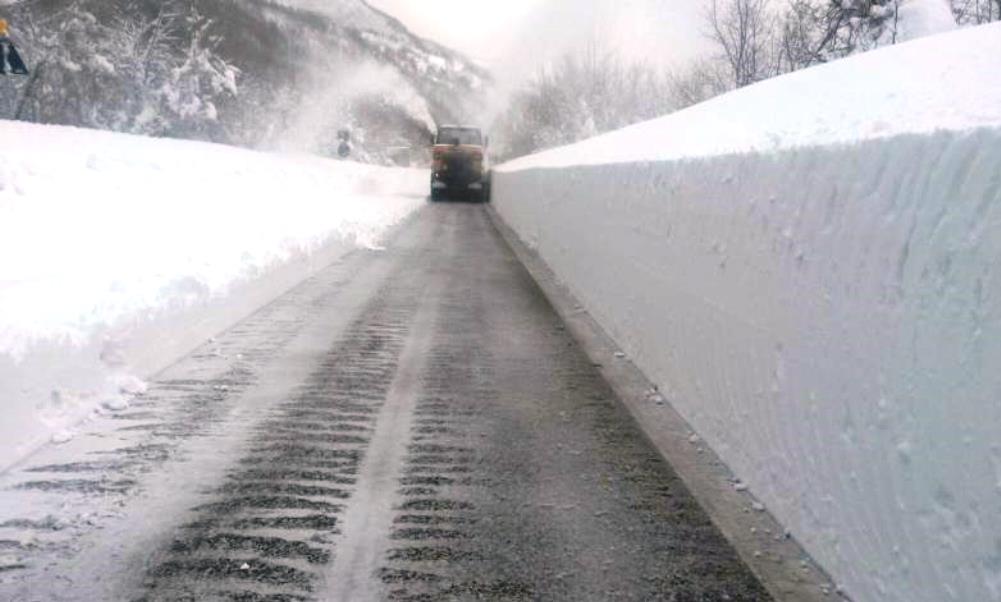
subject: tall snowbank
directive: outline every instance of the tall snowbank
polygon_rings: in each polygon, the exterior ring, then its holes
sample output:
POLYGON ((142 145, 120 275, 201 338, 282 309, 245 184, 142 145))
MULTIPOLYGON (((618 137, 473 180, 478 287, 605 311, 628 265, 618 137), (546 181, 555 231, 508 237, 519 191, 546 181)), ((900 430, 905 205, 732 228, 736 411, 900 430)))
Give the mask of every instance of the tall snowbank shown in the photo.
POLYGON ((97 131, 0 121, 0 333, 0 470, 49 437, 68 437, 66 430, 100 404, 121 405, 121 391, 142 387, 137 378, 149 376, 212 335, 241 318, 352 248, 376 246, 382 233, 421 205, 427 172, 384 168, 301 156, 272 155, 210 144, 144 138, 97 131))
POLYGON ((1001 442, 1001 73, 989 64, 1001 53, 1001 25, 937 36, 773 80, 668 117, 499 167, 494 175, 494 202, 498 212, 540 255, 759 499, 785 524, 856 602, 935 602, 1001 599, 1001 442))

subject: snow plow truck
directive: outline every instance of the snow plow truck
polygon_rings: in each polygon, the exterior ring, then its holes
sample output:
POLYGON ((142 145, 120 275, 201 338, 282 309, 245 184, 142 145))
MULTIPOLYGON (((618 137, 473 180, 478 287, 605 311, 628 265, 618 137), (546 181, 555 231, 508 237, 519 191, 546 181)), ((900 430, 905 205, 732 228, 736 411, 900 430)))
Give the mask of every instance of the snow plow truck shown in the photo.
POLYGON ((480 129, 472 126, 452 125, 441 125, 432 140, 431 201, 438 201, 450 198, 463 198, 485 202, 489 200, 490 179, 487 152, 489 139, 483 135, 480 129))

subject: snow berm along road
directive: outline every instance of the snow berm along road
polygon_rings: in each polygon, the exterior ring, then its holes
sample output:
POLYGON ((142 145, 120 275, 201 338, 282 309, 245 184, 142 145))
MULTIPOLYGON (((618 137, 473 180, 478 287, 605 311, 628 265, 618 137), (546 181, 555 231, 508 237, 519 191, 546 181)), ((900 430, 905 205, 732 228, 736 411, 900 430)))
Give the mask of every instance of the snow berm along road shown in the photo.
POLYGON ((994 63, 1001 50, 1001 23, 916 40, 757 84, 660 119, 502 165, 494 170, 494 203, 498 212, 556 273, 733 471, 739 487, 752 491, 857 602, 963 602, 1001 599, 1001 566, 996 525, 1000 524, 1001 340, 1001 72, 994 63))
MULTIPOLYGON (((504 166, 497 177, 497 209, 557 272, 740 478, 798 537, 855 600, 925 601, 998 599, 1001 593, 995 534, 1001 453, 995 442, 999 426, 999 313, 1001 84, 991 62, 1001 51, 1000 27, 990 26, 907 44, 764 83, 657 121, 504 166)), ((85 394, 107 385, 134 389, 127 345, 110 344, 75 314, 52 345, 105 358, 85 371, 99 384, 44 397, 40 415, 32 405, 15 406, 46 429, 75 409, 110 397, 85 394)), ((49 262, 29 275, 5 263, 4 291, 25 291, 77 267, 65 254, 45 254, 42 213, 15 229, 7 258, 34 248, 49 262)), ((31 211, 30 203, 6 203, 47 187, 46 162, 5 155, 0 171, 4 210, 31 211)), ((226 405, 228 388, 252 385, 238 369, 203 381, 163 382, 163 395, 174 389, 211 387, 226 405)), ((394 308, 375 307, 376 326, 387 331, 355 333, 400 352, 394 308)), ((358 220, 387 224, 419 205, 419 199, 393 197, 390 220, 366 205, 358 220)), ((103 168, 99 153, 85 158, 67 148, 64 155, 83 181, 103 168)), ((182 541, 176 555, 250 540, 212 536, 182 541)), ((212 290, 197 278, 175 290, 182 306, 212 290)), ((179 414, 169 412, 151 437, 182 438, 179 414)), ((237 198, 209 234, 222 232, 245 213, 237 198)), ((103 496, 130 491, 136 482, 123 479, 94 484, 103 496)), ((39 287, 45 294, 24 297, 40 304, 65 297, 63 287, 39 287)), ((129 151, 104 164, 135 170, 139 154, 129 151)), ((148 241, 134 235, 111 248, 124 256, 148 241)), ((164 448, 136 446, 123 450, 150 461, 164 448)), ((289 183, 271 176, 267 210, 289 183)), ((171 581, 184 566, 175 557, 156 578, 171 581)), ((257 336, 252 329, 233 332, 234 349, 257 336)), ((10 365, 25 371, 33 342, 10 365)), ((243 484, 217 492, 230 504, 243 484)), ((327 233, 346 222, 340 214, 322 227, 327 233)), ((191 362, 225 363, 207 351, 191 362)), ((146 141, 155 155, 174 143, 146 141)), ((165 187, 186 185, 180 177, 157 180, 165 187)), ((149 188, 134 181, 132 196, 147 196, 149 188)), ((522 425, 525 419, 502 413, 493 417, 522 425)), ((279 303, 272 313, 298 323, 279 303)), ((270 170, 283 160, 258 155, 270 170)), ((396 299, 405 311, 410 299, 404 290, 396 299)), ((316 248, 325 235, 308 228, 316 248)), ((277 451, 264 446, 244 460, 277 451)), ((154 159, 145 175, 164 169, 154 159)), ((126 462, 100 470, 129 470, 126 462)), ((199 206, 188 217, 204 219, 199 206)), ((44 378, 41 391, 58 381, 44 378)), ((67 227, 62 234, 87 235, 67 227)), ((232 480, 251 478, 237 470, 232 480)))
POLYGON ((0 471, 47 440, 72 437, 75 424, 103 406, 117 407, 127 403, 127 394, 141 389, 143 380, 352 248, 377 246, 384 232, 423 203, 427 171, 386 168, 303 156, 270 154, 205 143, 156 139, 89 130, 0 121, 0 138, 19 142, 0 148, 0 396, 3 400, 3 419, 0 423, 0 471))

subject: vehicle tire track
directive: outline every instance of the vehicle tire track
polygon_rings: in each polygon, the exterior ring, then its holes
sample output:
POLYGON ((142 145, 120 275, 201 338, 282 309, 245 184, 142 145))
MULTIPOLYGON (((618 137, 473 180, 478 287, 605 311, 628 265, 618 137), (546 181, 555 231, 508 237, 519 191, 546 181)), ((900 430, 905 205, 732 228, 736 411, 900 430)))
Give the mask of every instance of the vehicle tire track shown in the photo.
POLYGON ((381 573, 391 600, 400 602, 570 600, 686 600, 764 602, 771 599, 667 465, 650 446, 597 369, 577 346, 531 279, 515 261, 481 213, 463 208, 462 228, 469 232, 451 265, 455 278, 443 300, 425 380, 425 391, 418 404, 406 468, 399 481, 401 498, 391 536, 395 544, 384 558, 381 573))
POLYGON ((454 251, 451 265, 452 277, 440 303, 439 315, 423 381, 425 386, 417 402, 405 466, 398 477, 399 499, 390 539, 393 544, 384 556, 379 574, 387 589, 384 599, 412 602, 442 600, 526 600, 539 599, 529 583, 499 567, 476 539, 484 537, 482 526, 492 519, 480 511, 478 500, 491 489, 493 476, 481 444, 489 435, 492 408, 504 400, 495 371, 496 360, 489 336, 491 311, 503 310, 495 300, 487 300, 488 289, 483 282, 495 277, 494 268, 476 260, 492 243, 490 225, 469 216, 466 211, 460 226, 471 231, 462 238, 464 245, 454 251))
POLYGON ((322 566, 330 562, 343 508, 356 489, 357 475, 400 359, 418 303, 417 288, 390 284, 383 290, 292 399, 276 407, 258 427, 250 449, 229 473, 224 484, 216 491, 217 499, 194 510, 197 518, 185 526, 163 555, 148 572, 144 600, 223 599, 271 599, 291 595, 308 600, 322 574, 322 566))
MULTIPOLYGON (((213 369, 161 382, 152 390, 180 396, 210 394, 199 409, 174 400, 177 423, 193 418, 207 423, 174 428, 154 404, 137 403, 127 432, 143 436, 133 447, 67 464, 39 467, 59 485, 30 477, 18 492, 58 496, 70 489, 92 497, 116 497, 150 479, 164 479, 152 490, 168 496, 175 485, 186 491, 160 507, 148 494, 110 534, 141 537, 144 545, 123 546, 120 567, 88 557, 84 571, 63 565, 58 597, 19 598, 60 600, 233 601, 391 600, 395 602, 568 600, 631 600, 767 602, 770 598, 621 405, 598 369, 579 348, 533 281, 500 238, 480 206, 429 205, 375 272, 354 288, 351 313, 338 321, 323 295, 311 295, 272 317, 277 323, 232 329, 232 350, 264 345, 258 330, 337 324, 331 334, 302 333, 291 345, 265 336, 275 347, 237 363, 216 361, 212 350, 198 357, 213 369), (144 476, 142 468, 160 466, 184 449, 194 457, 144 476), (82 582, 94 566, 108 569, 97 587, 82 582), (145 523, 151 508, 166 508, 166 518, 145 523), (195 437, 202 444, 179 446, 177 437, 195 437), (240 397, 240 409, 226 410, 234 393, 240 397), (283 354, 269 368, 267 353, 283 354)), ((0 543, 0 549, 18 549, 20 542, 0 543)))
POLYGON ((337 556, 327 576, 324 599, 334 602, 382 599, 382 593, 373 573, 387 546, 386 534, 390 530, 395 496, 395 477, 401 469, 411 426, 416 398, 422 385, 422 371, 432 335, 438 290, 433 274, 422 296, 422 304, 416 315, 409 340, 401 356, 398 370, 390 386, 376 423, 370 445, 359 473, 359 485, 344 515, 344 527, 337 541, 337 556))

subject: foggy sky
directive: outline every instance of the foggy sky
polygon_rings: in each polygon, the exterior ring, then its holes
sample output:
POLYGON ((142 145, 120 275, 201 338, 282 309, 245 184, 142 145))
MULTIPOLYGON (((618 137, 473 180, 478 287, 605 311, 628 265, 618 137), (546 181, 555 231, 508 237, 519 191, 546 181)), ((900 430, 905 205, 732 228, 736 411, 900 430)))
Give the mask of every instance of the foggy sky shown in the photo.
POLYGON ((617 51, 631 59, 659 65, 679 66, 704 50, 706 45, 702 35, 701 8, 706 0, 369 0, 371 4, 397 17, 416 33, 454 48, 484 63, 504 80, 515 80, 533 72, 542 64, 566 52, 592 43, 617 51))

